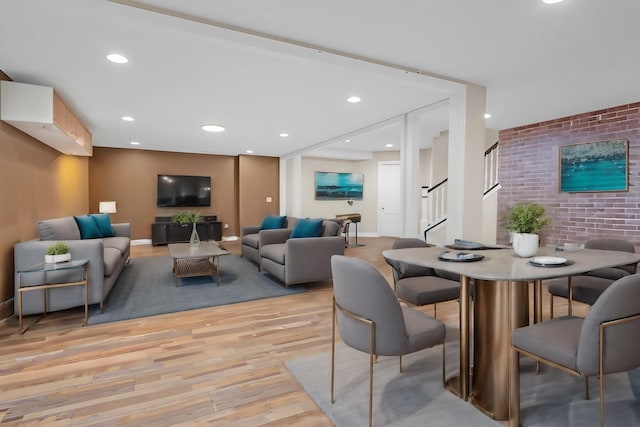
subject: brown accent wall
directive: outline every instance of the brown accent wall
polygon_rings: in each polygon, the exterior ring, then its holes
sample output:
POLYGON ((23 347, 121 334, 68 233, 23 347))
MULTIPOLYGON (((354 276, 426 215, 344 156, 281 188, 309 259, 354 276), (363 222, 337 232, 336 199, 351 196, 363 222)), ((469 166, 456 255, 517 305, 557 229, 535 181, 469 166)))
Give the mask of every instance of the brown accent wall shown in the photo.
POLYGON ((277 215, 280 209, 279 186, 279 176, 280 162, 279 158, 239 155, 239 217, 241 226, 260 224, 266 215, 277 215), (272 201, 267 203, 267 197, 271 197, 272 201))
MULTIPOLYGON (((537 202, 546 207, 548 215, 553 218, 552 223, 543 229, 541 235, 542 244, 561 245, 566 242, 582 242, 595 238, 618 238, 628 240, 640 247, 640 169, 640 102, 605 109, 501 131, 499 141, 499 181, 502 187, 498 196, 498 215, 502 217, 506 208, 518 202, 527 201, 537 202), (629 142, 629 190, 617 192, 569 193, 559 191, 559 147, 566 145, 607 140, 626 138, 629 142)), ((508 241, 508 233, 498 226, 498 241, 504 243, 508 241)))
POLYGON ((151 239, 151 225, 157 216, 170 216, 178 212, 187 210, 198 212, 202 215, 217 215, 222 224, 229 224, 229 229, 223 229, 223 236, 238 235, 237 184, 237 158, 230 156, 209 155, 129 149, 94 147, 94 154, 89 163, 89 199, 91 212, 97 212, 100 201, 114 200, 117 204, 117 213, 112 214, 112 222, 130 222, 132 239, 151 239), (181 208, 160 208, 156 206, 157 174, 192 175, 211 176, 212 187, 210 207, 181 208))
MULTIPOLYGON (((88 158, 65 155, 36 140, 10 125, 0 121, 0 192, 2 199, 0 206, 0 320, 13 313, 14 282, 13 257, 13 247, 15 243, 32 239, 37 237, 36 225, 39 220, 68 215, 78 215, 87 213, 89 204, 88 175, 88 158)), ((0 80, 10 80, 8 76, 0 71, 0 80)))

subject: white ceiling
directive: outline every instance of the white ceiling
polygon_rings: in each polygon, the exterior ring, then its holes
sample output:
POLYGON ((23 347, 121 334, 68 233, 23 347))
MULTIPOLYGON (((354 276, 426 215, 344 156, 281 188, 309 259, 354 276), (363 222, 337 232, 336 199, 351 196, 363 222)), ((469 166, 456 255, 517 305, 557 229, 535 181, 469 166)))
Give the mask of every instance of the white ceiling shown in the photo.
POLYGON ((150 1, 62 0, 3 0, 0 4, 0 68, 15 81, 53 86, 89 127, 96 146, 131 148, 130 141, 139 141, 141 149, 236 155, 252 149, 256 155, 280 156, 308 149, 340 148, 347 158, 350 150, 384 150, 384 143, 397 142, 399 131, 398 116, 422 107, 425 141, 447 127, 446 100, 451 84, 424 74, 445 76, 486 86, 489 128, 503 129, 640 100, 640 57, 636 49, 639 0, 569 0, 550 6, 539 0, 446 1, 324 0, 219 0, 150 1), (207 122, 224 125, 228 131, 218 134, 204 133, 199 126, 207 122), (130 62, 120 66, 106 61, 105 55, 115 52, 125 55, 130 62), (353 94, 363 98, 360 104, 348 104, 345 99, 353 94), (133 123, 121 121, 124 114, 137 118, 133 123), (383 66, 379 63, 395 64, 398 68, 383 66), (403 70, 421 70, 422 75, 403 70), (291 136, 281 139, 281 131, 291 136))

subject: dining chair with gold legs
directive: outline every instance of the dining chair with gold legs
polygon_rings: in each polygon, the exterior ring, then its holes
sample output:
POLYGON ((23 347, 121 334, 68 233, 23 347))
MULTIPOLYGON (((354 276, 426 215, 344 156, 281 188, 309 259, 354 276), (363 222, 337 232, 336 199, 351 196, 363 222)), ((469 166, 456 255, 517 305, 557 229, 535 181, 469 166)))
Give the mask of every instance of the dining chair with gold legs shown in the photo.
POLYGON ((408 354, 440 344, 443 344, 442 382, 445 374, 444 345, 446 333, 443 323, 415 309, 401 305, 384 277, 371 265, 361 260, 335 254, 331 259, 334 291, 333 302, 332 349, 331 366, 331 402, 334 403, 336 326, 344 343, 350 347, 369 354, 369 426, 372 426, 373 404, 373 376, 374 360, 376 356, 400 356, 400 372, 402 372, 402 355, 408 354))
POLYGON ((614 373, 627 371, 640 367, 640 273, 618 279, 609 286, 595 302, 585 318, 567 316, 551 319, 532 325, 516 329, 512 332, 512 348, 515 352, 511 384, 512 384, 511 396, 518 401, 513 404, 519 406, 519 354, 523 355, 571 374, 586 377, 599 375, 600 397, 600 425, 604 426, 605 418, 604 385, 605 375, 614 373))

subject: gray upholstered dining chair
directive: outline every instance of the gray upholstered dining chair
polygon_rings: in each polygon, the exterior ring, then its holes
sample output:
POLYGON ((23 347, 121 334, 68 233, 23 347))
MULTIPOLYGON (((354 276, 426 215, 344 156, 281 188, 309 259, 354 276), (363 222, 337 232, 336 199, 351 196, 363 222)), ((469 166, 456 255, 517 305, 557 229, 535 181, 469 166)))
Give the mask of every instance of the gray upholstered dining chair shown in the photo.
POLYGON ((401 305, 384 277, 371 265, 361 260, 340 255, 334 255, 331 259, 334 291, 333 302, 332 350, 331 375, 331 403, 335 402, 334 391, 336 325, 345 344, 355 349, 369 354, 369 425, 372 426, 373 400, 373 374, 374 356, 400 356, 400 372, 402 372, 402 355, 409 354, 441 343, 443 347, 442 379, 444 384, 445 367, 444 346, 446 331, 443 323, 417 310, 401 305))
MULTIPOLYGON (((448 275, 444 272, 430 268, 401 262, 385 258, 386 262, 393 268, 394 289, 398 298, 411 304, 418 306, 434 304, 434 317, 437 317, 437 303, 459 299, 460 293, 460 282, 455 280, 455 276, 448 275)), ((394 242, 391 249, 416 248, 432 246, 419 239, 411 238, 398 238, 394 242)))
MULTIPOLYGON (((636 273, 637 264, 632 264, 592 270, 582 275, 570 276, 566 278, 556 279, 547 282, 550 299, 550 313, 552 318, 554 314, 553 303, 555 297, 568 298, 568 314, 572 315, 572 302, 576 301, 591 305, 593 305, 598 298, 607 287, 617 279, 636 273)), ((634 245, 629 241, 618 239, 595 239, 585 242, 585 249, 593 249, 635 253, 634 245)))
MULTIPOLYGON (((512 349, 535 360, 575 375, 584 376, 587 384, 589 376, 599 375, 601 426, 604 426, 604 374, 628 371, 640 367, 640 274, 623 277, 614 282, 607 288, 593 305, 585 318, 567 316, 547 320, 537 324, 516 329, 512 333, 512 349)), ((519 381, 514 381, 514 387, 519 387, 519 381)))

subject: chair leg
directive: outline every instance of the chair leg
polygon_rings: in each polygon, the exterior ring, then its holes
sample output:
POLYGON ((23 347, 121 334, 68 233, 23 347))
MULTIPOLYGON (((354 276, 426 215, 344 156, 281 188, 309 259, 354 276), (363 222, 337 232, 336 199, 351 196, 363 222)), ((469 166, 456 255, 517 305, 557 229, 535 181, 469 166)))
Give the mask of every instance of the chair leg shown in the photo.
POLYGON ((337 317, 336 316, 336 310, 335 299, 332 305, 333 309, 332 310, 333 314, 332 329, 332 341, 331 364, 331 404, 335 403, 334 392, 334 382, 335 360, 335 333, 337 317))
POLYGON ((605 423, 604 422, 605 418, 604 411, 604 375, 601 370, 599 383, 600 385, 600 411, 601 427, 604 427, 605 423))
POLYGON ((446 384, 446 373, 445 354, 445 341, 443 341, 442 346, 442 382, 444 388, 446 384))
POLYGON ((434 303, 433 305, 434 309, 434 318, 438 319, 437 318, 437 304, 434 303))
POLYGON ((373 371, 375 351, 375 323, 371 322, 370 325, 370 360, 369 397, 369 427, 372 427, 372 417, 373 385, 373 371))
POLYGON ((585 398, 586 400, 590 400, 589 385, 588 376, 585 376, 585 398))
POLYGON ((400 373, 403 373, 402 359, 402 355, 400 355, 399 358, 399 365, 400 373))
POLYGON ((553 305, 554 298, 552 294, 550 294, 550 318, 553 319, 554 317, 554 303, 553 305))

